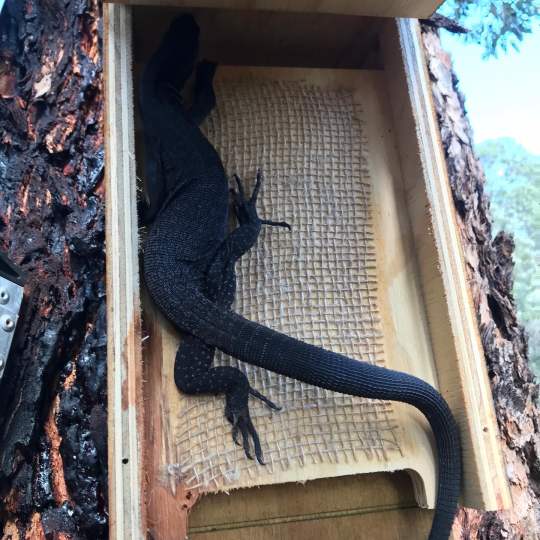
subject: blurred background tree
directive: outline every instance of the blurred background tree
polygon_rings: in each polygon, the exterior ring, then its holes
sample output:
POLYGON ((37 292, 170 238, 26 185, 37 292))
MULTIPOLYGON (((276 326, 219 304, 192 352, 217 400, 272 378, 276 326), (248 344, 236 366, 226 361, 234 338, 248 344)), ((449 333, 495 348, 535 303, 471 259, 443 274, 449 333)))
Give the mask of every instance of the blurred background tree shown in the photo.
POLYGON ((515 245, 514 259, 515 263, 513 292, 517 304, 519 321, 526 327, 529 337, 529 360, 536 373, 540 375, 540 156, 532 154, 512 138, 501 138, 485 141, 475 147, 482 163, 487 177, 486 190, 490 194, 494 231, 502 230, 510 232, 514 235, 515 245))
MULTIPOLYGON (((465 88, 464 94, 470 113, 473 129, 484 134, 484 140, 475 146, 487 178, 486 190, 490 195, 494 237, 500 230, 513 234, 515 242, 514 260, 515 264, 513 293, 516 301, 519 320, 525 327, 529 338, 529 362, 536 374, 540 378, 540 157, 528 140, 533 114, 517 114, 513 101, 525 98, 521 86, 524 80, 523 65, 514 67, 501 59, 506 56, 511 57, 513 50, 518 51, 524 38, 540 32, 540 0, 447 0, 437 12, 467 29, 468 33, 442 40, 454 57, 454 68, 465 88), (479 54, 476 47, 466 48, 453 47, 454 40, 480 45, 483 62, 478 63, 476 72, 472 68, 472 57, 479 54), (488 77, 480 64, 490 65, 494 77, 488 77), (467 72, 459 73, 464 60, 468 61, 467 72), (491 104, 491 114, 486 114, 486 102, 491 104), (506 79, 510 87, 505 85, 503 91, 501 78, 506 79), (494 129, 494 120, 500 127, 494 129), (456 57, 466 55, 467 59, 456 57), (479 99, 485 102, 479 105, 479 99)), ((529 101, 524 106, 530 109, 539 105, 529 101)), ((539 66, 529 65, 525 69, 536 70, 539 66)))
POLYGON ((437 12, 457 22, 470 31, 464 36, 467 41, 478 43, 483 46, 485 57, 494 56, 501 50, 505 52, 510 46, 517 50, 524 36, 532 31, 534 21, 540 14, 540 0, 447 0, 437 12))

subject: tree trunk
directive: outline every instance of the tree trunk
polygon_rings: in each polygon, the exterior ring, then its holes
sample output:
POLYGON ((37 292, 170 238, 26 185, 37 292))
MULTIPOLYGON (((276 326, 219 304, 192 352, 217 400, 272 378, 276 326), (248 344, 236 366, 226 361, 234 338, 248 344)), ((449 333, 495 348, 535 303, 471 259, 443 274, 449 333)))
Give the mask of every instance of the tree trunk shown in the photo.
POLYGON ((101 10, 98 0, 7 0, 0 21, 0 247, 23 269, 27 278, 23 308, 0 390, 0 518, 5 538, 107 538, 106 467, 106 337, 104 267, 104 227, 101 47, 101 10))
POLYGON ((491 220, 488 198, 484 190, 485 176, 473 149, 473 134, 465 112, 464 100, 459 91, 449 56, 442 49, 437 32, 432 27, 424 26, 423 37, 436 110, 445 152, 450 181, 469 279, 492 389, 502 448, 508 474, 514 506, 510 511, 484 513, 465 508, 461 509, 455 523, 456 537, 466 539, 534 538, 540 535, 540 460, 539 411, 537 406, 538 388, 527 361, 527 341, 523 327, 518 324, 515 304, 512 294, 512 254, 514 247, 512 236, 502 232, 492 239, 491 220))

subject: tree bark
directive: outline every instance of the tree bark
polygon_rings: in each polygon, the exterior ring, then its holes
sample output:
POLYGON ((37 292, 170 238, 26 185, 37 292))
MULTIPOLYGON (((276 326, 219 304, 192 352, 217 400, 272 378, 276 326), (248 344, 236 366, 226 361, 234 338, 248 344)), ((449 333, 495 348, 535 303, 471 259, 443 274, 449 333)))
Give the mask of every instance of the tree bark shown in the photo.
POLYGON ((103 107, 101 57, 101 10, 98 0, 7 0, 0 22, 0 247, 23 269, 27 278, 23 308, 0 390, 0 518, 5 538, 45 538, 98 539, 107 537, 106 464, 106 335, 104 278, 103 107))
POLYGON ((527 340, 523 327, 517 322, 516 307, 512 294, 512 255, 514 244, 512 236, 503 232, 492 238, 489 200, 484 190, 485 178, 482 168, 474 152, 472 130, 466 115, 464 102, 448 54, 442 49, 438 34, 432 27, 423 26, 423 37, 436 111, 438 118, 467 269, 493 395, 502 448, 514 503, 512 510, 496 512, 481 512, 465 508, 461 508, 453 528, 457 538, 468 539, 530 539, 540 535, 540 447, 538 397, 538 388, 527 361, 527 340))

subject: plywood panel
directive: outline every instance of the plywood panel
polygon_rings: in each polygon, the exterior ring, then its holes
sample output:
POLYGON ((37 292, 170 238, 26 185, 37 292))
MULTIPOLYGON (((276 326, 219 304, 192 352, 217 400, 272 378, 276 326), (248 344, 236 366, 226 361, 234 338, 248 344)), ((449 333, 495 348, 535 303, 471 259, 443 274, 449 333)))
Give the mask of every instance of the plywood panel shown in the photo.
MULTIPOLYGON (((258 68, 220 68, 218 72, 218 84, 240 78, 259 85, 263 80, 287 82, 298 81, 321 88, 350 92, 363 108, 369 177, 366 181, 371 182, 374 222, 374 243, 377 247, 377 280, 380 292, 379 307, 383 325, 385 365, 414 373, 435 384, 436 380, 427 325, 423 306, 407 212, 403 202, 402 187, 390 116, 386 102, 384 74, 377 72, 359 72, 339 70, 310 70, 258 68)), ((204 491, 245 486, 308 480, 315 478, 381 470, 409 469, 417 472, 414 476, 418 500, 424 504, 434 502, 435 474, 435 457, 429 430, 425 421, 414 409, 395 403, 395 420, 399 437, 400 452, 389 455, 383 460, 361 458, 296 465, 274 470, 250 464, 240 452, 235 458, 246 473, 239 476, 229 475, 227 486, 210 484, 199 487, 204 491)), ((161 419, 161 455, 157 461, 156 475, 160 483, 183 489, 180 479, 191 475, 185 461, 189 461, 189 450, 179 457, 177 441, 188 436, 186 411, 192 409, 192 399, 199 404, 211 398, 181 396, 173 383, 172 368, 179 338, 167 322, 147 304, 145 318, 150 330, 146 360, 152 373, 161 373, 161 381, 154 381, 155 410, 147 409, 150 416, 161 419)), ((254 407, 255 422, 264 441, 268 420, 264 414, 258 419, 258 409, 254 407)), ((221 447, 234 449, 230 440, 228 428, 226 424, 220 439, 221 447)), ((217 401, 216 419, 223 423, 221 404, 217 401)), ((205 423, 211 422, 207 415, 205 423)))
MULTIPOLYGON (((378 34, 384 19, 308 13, 212 10, 199 8, 188 10, 194 15, 201 30, 200 56, 217 62, 222 65, 349 68, 363 68, 374 69, 382 67, 379 60, 378 34)), ((153 8, 146 6, 139 6, 133 9, 134 33, 134 52, 137 66, 144 65, 157 47, 162 36, 175 16, 186 11, 178 8, 153 8)))
MULTIPOLYGON (((455 234, 446 175, 429 94, 429 82, 424 68, 415 22, 401 20, 398 28, 389 24, 380 38, 385 48, 386 80, 374 73, 371 92, 375 93, 366 110, 380 123, 371 138, 376 150, 370 155, 379 165, 383 181, 373 187, 380 209, 374 213, 379 239, 390 239, 379 255, 384 267, 381 282, 393 284, 383 288, 383 320, 387 329, 385 346, 400 369, 410 370, 438 385, 458 415, 464 439, 466 503, 487 507, 508 506, 509 500, 504 471, 497 448, 496 428, 480 345, 462 268, 462 259, 455 234), (389 120, 390 104, 394 114, 389 120)), ((110 414, 111 528, 113 537, 141 538, 146 530, 144 508, 140 507, 142 482, 140 421, 143 407, 138 401, 140 354, 138 324, 138 286, 134 197, 135 186, 130 68, 131 36, 128 23, 131 10, 122 6, 106 6, 105 34, 107 98, 107 125, 108 253, 110 414)), ((147 324, 153 339, 147 344, 148 414, 147 430, 150 434, 147 501, 154 520, 151 527, 159 539, 178 538, 186 524, 184 516, 198 496, 171 479, 166 458, 170 416, 176 412, 169 399, 176 391, 170 379, 171 366, 161 362, 164 347, 175 348, 165 324, 148 309, 147 324)), ((424 457, 420 459, 420 476, 434 479, 431 439, 424 420, 406 407, 397 407, 403 434, 403 448, 417 446, 424 457)), ((328 65, 369 66, 374 34, 369 38, 367 47, 355 49, 357 41, 348 39, 356 29, 366 28, 366 21, 352 17, 348 37, 342 42, 345 61, 340 65, 339 44, 330 55, 321 57, 328 65), (357 50, 365 57, 359 61, 355 56, 357 50)), ((313 27, 299 25, 283 44, 269 37, 264 63, 274 63, 289 56, 287 50, 303 40, 294 41, 296 30, 312 36, 322 27, 330 42, 340 41, 339 26, 323 22, 324 16, 313 27)), ((227 12, 234 19, 238 11, 213 12, 220 22, 218 37, 209 50, 227 46, 227 12)), ((264 16, 251 34, 252 51, 242 57, 240 40, 225 54, 240 57, 240 65, 257 56, 255 35, 264 24, 264 16)), ((294 61, 306 65, 316 65, 320 47, 315 39, 294 61)), ((417 501, 433 501, 433 486, 425 485, 414 476, 417 501)), ((389 511, 402 526, 415 512, 404 508, 389 511)), ((286 537, 289 524, 273 523, 273 535, 286 537)), ((322 72, 314 80, 342 84, 328 73, 322 72)), ((141 18, 138 30, 143 36, 151 18, 141 18)), ((397 468, 412 466, 407 451, 397 468)), ((143 57, 151 40, 142 39, 143 57)), ((207 534, 202 523, 194 534, 207 534)), ((328 474, 351 474, 350 468, 328 474)), ((314 521, 320 529, 328 520, 314 521)), ((373 523, 384 521, 384 512, 373 523)), ((354 521, 359 528, 366 522, 354 521)), ((211 21, 212 12, 203 15, 211 21)))
POLYGON ((340 14, 389 17, 404 17, 427 18, 443 3, 439 0, 108 0, 117 3, 133 5, 172 6, 178 6, 191 8, 196 7, 204 7, 224 9, 263 10, 301 12, 338 13, 340 14))
POLYGON ((389 539, 424 540, 427 536, 433 515, 432 511, 417 509, 409 477, 404 473, 389 474, 374 474, 317 480, 303 484, 286 484, 239 490, 230 495, 220 494, 204 496, 190 514, 189 536, 198 540, 232 539, 239 540, 309 539, 318 537, 333 539, 389 539))

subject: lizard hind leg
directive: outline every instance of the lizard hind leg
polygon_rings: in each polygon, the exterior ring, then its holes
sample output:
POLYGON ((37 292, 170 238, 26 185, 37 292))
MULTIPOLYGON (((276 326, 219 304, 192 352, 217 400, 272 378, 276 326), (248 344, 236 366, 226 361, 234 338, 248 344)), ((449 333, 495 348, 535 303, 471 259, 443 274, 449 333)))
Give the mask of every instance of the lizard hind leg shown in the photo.
POLYGON ((249 396, 251 395, 261 400, 272 409, 279 411, 279 407, 259 392, 251 387, 245 374, 233 366, 211 366, 215 350, 194 336, 186 335, 182 341, 176 356, 174 370, 175 383, 179 390, 189 395, 208 394, 225 394, 225 416, 232 426, 232 436, 235 443, 243 446, 245 454, 249 459, 253 459, 251 448, 252 446, 256 458, 259 463, 264 465, 263 456, 260 440, 249 413, 249 396), (241 444, 239 440, 240 434, 242 438, 241 444))

